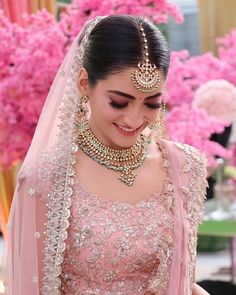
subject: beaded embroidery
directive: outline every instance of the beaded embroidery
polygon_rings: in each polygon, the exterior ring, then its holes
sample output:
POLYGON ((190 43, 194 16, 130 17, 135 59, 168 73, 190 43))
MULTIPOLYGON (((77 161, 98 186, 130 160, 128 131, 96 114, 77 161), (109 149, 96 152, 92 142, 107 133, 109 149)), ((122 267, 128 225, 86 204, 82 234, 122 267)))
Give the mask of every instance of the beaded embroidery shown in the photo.
POLYGON ((145 198, 134 205, 125 202, 106 199, 93 195, 77 181, 75 194, 72 200, 70 223, 68 234, 66 252, 61 274, 62 286, 61 290, 62 294, 69 294, 80 295, 88 293, 95 294, 123 294, 142 294, 147 291, 160 295, 166 294, 169 278, 173 244, 173 192, 173 186, 168 176, 163 191, 145 198))
POLYGON ((103 17, 97 17, 89 26, 74 57, 70 73, 68 73, 65 90, 63 94, 63 102, 60 108, 60 116, 58 140, 55 147, 41 155, 39 162, 41 164, 38 169, 37 173, 40 179, 47 183, 52 183, 46 187, 50 187, 51 191, 47 193, 45 197, 47 202, 46 206, 48 207, 45 237, 44 258, 43 262, 44 266, 43 271, 44 276, 42 280, 42 289, 40 290, 42 295, 55 295, 60 294, 61 281, 59 277, 61 273, 61 265, 64 259, 65 243, 67 236, 67 229, 69 225, 69 221, 71 201, 71 197, 73 193, 74 175, 75 175, 74 166, 76 162, 75 154, 78 148, 76 145, 77 137, 77 129, 75 123, 76 110, 78 109, 78 99, 77 76, 82 65, 82 60, 85 48, 91 31, 94 27, 103 17))
MULTIPOLYGON (((133 226, 129 226, 123 212, 131 213, 129 204, 118 204, 111 206, 112 212, 116 214, 119 221, 126 221, 126 225, 121 222, 113 222, 107 216, 105 236, 103 241, 93 232, 95 224, 76 229, 73 242, 73 251, 89 247, 89 242, 97 236, 93 243, 96 247, 92 250, 92 254, 86 263, 93 266, 101 253, 100 249, 106 237, 111 237, 117 230, 123 233, 112 245, 113 249, 118 255, 116 260, 111 251, 106 253, 111 259, 111 263, 114 268, 107 272, 104 277, 106 283, 109 284, 119 276, 119 272, 114 271, 119 264, 119 260, 125 259, 128 255, 132 238, 134 250, 132 257, 133 261, 125 264, 125 271, 132 276, 141 269, 146 276, 143 281, 139 277, 138 284, 130 281, 129 289, 138 293, 145 291, 152 292, 156 295, 165 295, 167 291, 173 251, 173 229, 172 211, 174 204, 173 194, 175 189, 170 181, 165 188, 161 205, 156 195, 139 203, 134 211, 140 210, 141 215, 133 217, 133 226), (143 235, 143 252, 141 255, 134 241, 142 231, 143 235), (158 224, 158 217, 148 224, 148 218, 144 213, 157 217, 156 208, 163 211, 160 215, 162 224, 158 224), (162 237, 157 231, 154 238, 155 230, 160 227, 164 228, 162 237)), ((43 197, 47 200, 48 214, 45 234, 44 263, 43 276, 41 295, 60 295, 64 288, 75 288, 75 273, 65 273, 62 267, 66 268, 66 264, 70 263, 65 255, 70 249, 66 247, 67 234, 74 230, 74 224, 71 216, 71 200, 73 195, 74 178, 75 174, 74 165, 76 161, 75 154, 78 149, 76 144, 77 136, 75 125, 69 126, 68 118, 75 116, 76 108, 78 103, 77 98, 72 89, 76 89, 76 78, 76 73, 82 61, 77 57, 82 55, 84 49, 82 44, 75 59, 72 72, 69 76, 61 113, 60 131, 55 151, 43 153, 39 162, 48 164, 48 166, 40 166, 37 172, 45 187, 49 187, 53 189, 43 197), (50 186, 45 183, 51 182, 50 186)), ((189 241, 190 265, 189 275, 191 283, 193 282, 193 273, 196 250, 197 223, 200 219, 199 213, 204 193, 205 185, 203 178, 203 162, 201 157, 187 145, 177 145, 187 155, 183 167, 183 172, 194 170, 188 184, 182 188, 183 192, 189 196, 188 213, 189 222, 192 223, 189 241)), ((91 211, 91 206, 81 202, 80 206, 74 205, 80 218, 87 218, 91 211)), ((122 279, 117 281, 115 294, 125 294, 119 291, 128 287, 122 279)), ((94 199, 94 220, 96 220, 96 212, 107 204, 99 202, 99 199, 94 199)), ((165 147, 161 149, 165 155, 164 164, 165 169, 169 167, 165 147)), ((29 191, 29 196, 38 195, 38 190, 36 186, 29 191)), ((77 263, 74 272, 83 271, 82 265, 77 263)), ((93 294, 101 294, 99 288, 95 286, 92 290, 93 294)), ((22 171, 19 182, 27 175, 27 171, 22 171)), ((89 36, 89 32, 85 33, 84 41, 89 36)), ((85 291, 90 292, 90 285, 85 291)), ((73 294, 82 295, 86 292, 73 294)), ((98 222, 103 220, 97 217, 98 222)), ((35 239, 39 237, 37 232, 35 239)), ((101 255, 99 259, 105 259, 101 255)), ((161 147, 165 144, 160 142, 161 147)))
POLYGON ((187 217, 190 225, 189 236, 188 251, 189 249, 189 276, 188 291, 188 295, 192 295, 192 288, 194 281, 194 273, 196 256, 197 238, 198 225, 201 221, 202 210, 203 206, 203 202, 205 198, 206 192, 206 188, 208 185, 206 178, 205 171, 206 163, 206 159, 198 150, 191 146, 184 144, 176 143, 176 145, 180 150, 184 152, 185 156, 181 165, 183 173, 189 173, 190 175, 186 184, 181 187, 182 192, 187 196, 187 217))

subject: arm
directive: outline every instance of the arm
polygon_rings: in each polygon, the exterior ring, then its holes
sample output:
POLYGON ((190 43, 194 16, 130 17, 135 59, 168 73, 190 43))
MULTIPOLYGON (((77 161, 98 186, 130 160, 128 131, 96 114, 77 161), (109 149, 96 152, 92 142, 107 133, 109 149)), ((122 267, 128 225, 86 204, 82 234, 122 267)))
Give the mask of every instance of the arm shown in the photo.
POLYGON ((195 283, 193 286, 192 295, 210 295, 210 294, 198 285, 195 283))

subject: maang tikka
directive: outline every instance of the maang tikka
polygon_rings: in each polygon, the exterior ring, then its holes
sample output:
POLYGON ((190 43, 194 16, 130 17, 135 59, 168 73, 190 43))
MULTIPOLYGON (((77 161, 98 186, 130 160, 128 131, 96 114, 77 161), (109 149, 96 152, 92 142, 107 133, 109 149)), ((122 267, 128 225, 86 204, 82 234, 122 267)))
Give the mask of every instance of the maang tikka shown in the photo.
POLYGON ((131 79, 135 87, 135 88, 144 93, 147 93, 152 92, 158 89, 160 83, 161 77, 157 68, 155 64, 151 64, 149 60, 149 54, 147 40, 145 32, 142 23, 140 23, 140 29, 143 39, 144 43, 143 56, 143 61, 138 63, 137 67, 138 69, 132 72, 131 75, 131 79))

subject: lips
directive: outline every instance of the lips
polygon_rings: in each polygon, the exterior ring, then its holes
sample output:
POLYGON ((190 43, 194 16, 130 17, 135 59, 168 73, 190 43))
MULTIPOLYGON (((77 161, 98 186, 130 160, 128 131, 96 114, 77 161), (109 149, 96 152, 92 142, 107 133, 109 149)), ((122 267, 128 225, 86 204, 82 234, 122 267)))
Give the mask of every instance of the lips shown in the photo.
POLYGON ((122 135, 129 136, 133 136, 135 135, 142 129, 143 125, 142 125, 136 129, 129 128, 121 125, 116 124, 115 122, 114 124, 117 129, 122 135))

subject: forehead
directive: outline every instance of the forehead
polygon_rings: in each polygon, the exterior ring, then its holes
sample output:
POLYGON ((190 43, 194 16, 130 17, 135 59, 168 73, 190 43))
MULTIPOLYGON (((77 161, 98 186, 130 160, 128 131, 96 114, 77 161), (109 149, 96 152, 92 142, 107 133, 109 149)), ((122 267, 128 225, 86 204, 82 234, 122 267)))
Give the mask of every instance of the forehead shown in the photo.
POLYGON ((163 74, 161 71, 160 74, 161 78, 159 86, 155 91, 148 93, 143 93, 135 88, 135 87, 131 79, 131 73, 137 69, 138 68, 132 67, 119 71, 121 72, 117 73, 109 75, 106 79, 102 80, 101 79, 98 83, 100 87, 98 88, 101 88, 105 90, 119 90, 130 94, 136 97, 138 97, 142 98, 159 92, 163 92, 164 85, 165 83, 165 79, 163 74))

